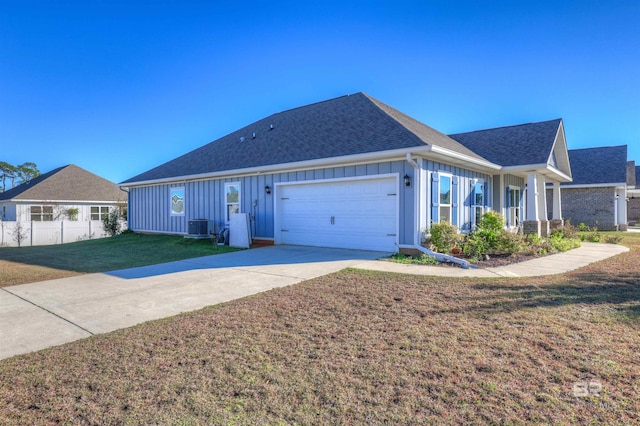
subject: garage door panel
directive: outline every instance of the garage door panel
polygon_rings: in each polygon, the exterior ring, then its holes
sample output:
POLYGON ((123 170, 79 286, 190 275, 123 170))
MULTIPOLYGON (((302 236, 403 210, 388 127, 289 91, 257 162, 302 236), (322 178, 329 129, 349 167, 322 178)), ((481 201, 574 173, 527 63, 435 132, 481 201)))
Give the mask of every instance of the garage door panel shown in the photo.
POLYGON ((278 188, 278 216, 280 220, 279 238, 278 243, 289 244, 391 251, 396 250, 397 234, 397 182, 395 178, 381 178, 350 181, 283 185, 278 188))

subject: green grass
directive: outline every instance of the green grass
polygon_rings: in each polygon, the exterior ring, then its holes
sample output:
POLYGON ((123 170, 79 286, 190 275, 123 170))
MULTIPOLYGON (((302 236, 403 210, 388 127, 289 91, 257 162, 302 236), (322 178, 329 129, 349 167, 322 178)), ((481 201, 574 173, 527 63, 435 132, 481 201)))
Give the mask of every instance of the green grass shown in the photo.
POLYGON ((10 285, 71 275, 75 273, 93 273, 154 264, 228 252, 236 250, 227 246, 213 245, 210 239, 198 240, 175 236, 126 233, 115 237, 83 241, 61 245, 24 247, 0 247, 0 286, 10 285), (29 275, 35 276, 37 279, 29 279, 29 275))

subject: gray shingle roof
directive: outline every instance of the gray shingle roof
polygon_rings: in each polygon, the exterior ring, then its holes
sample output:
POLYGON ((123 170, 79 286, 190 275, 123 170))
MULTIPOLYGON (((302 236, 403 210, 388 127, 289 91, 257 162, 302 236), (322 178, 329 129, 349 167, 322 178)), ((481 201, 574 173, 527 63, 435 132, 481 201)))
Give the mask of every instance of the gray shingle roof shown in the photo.
POLYGON ((515 166, 531 164, 546 164, 551 154, 557 133, 562 120, 556 119, 548 121, 496 128, 448 135, 452 138, 493 163, 505 166, 515 166))
POLYGON ((125 202, 128 194, 117 187, 114 183, 74 165, 68 165, 50 171, 0 194, 0 200, 7 200, 14 199, 18 200, 69 201, 102 201, 125 202))
POLYGON ((258 121, 188 153, 127 180, 122 184, 266 166, 407 148, 422 147, 428 144, 443 147, 483 161, 483 158, 449 137, 362 93, 357 93, 277 113, 258 121))
POLYGON ((601 184, 622 183, 626 183, 627 145, 568 150, 573 177, 573 182, 569 183, 563 183, 563 185, 578 185, 601 184))

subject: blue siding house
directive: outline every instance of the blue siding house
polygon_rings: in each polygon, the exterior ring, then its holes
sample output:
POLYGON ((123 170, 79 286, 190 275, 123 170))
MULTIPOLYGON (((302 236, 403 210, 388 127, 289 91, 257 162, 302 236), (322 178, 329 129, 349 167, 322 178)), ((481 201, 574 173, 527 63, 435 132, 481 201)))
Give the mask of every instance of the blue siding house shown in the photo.
MULTIPOLYGON (((448 221, 464 232, 472 230, 480 216, 488 210, 498 210, 509 218, 509 227, 523 226, 526 232, 547 233, 551 224, 546 217, 545 184, 550 183, 559 192, 559 183, 572 181, 562 121, 558 120, 452 135, 446 135, 363 93, 357 93, 274 114, 121 183, 129 192, 129 230, 187 235, 189 221, 206 218, 212 231, 227 227, 234 213, 248 213, 251 235, 255 239, 271 240, 275 243, 391 251, 418 247, 432 223, 448 221)), ((553 220, 562 221, 560 205, 553 202, 553 220)))

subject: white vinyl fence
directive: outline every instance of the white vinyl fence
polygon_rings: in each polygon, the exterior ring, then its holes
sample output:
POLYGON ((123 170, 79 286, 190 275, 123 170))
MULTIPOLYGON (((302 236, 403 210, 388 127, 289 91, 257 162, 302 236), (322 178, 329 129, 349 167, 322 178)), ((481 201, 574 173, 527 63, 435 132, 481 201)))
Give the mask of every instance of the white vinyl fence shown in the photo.
MULTIPOLYGON (((101 221, 30 221, 26 222, 4 221, 0 221, 0 247, 4 246, 17 247, 20 238, 20 246, 52 245, 61 244, 96 238, 102 238, 107 236, 103 229, 103 225, 101 221)), ((126 222, 121 222, 121 230, 126 229, 126 222)))

